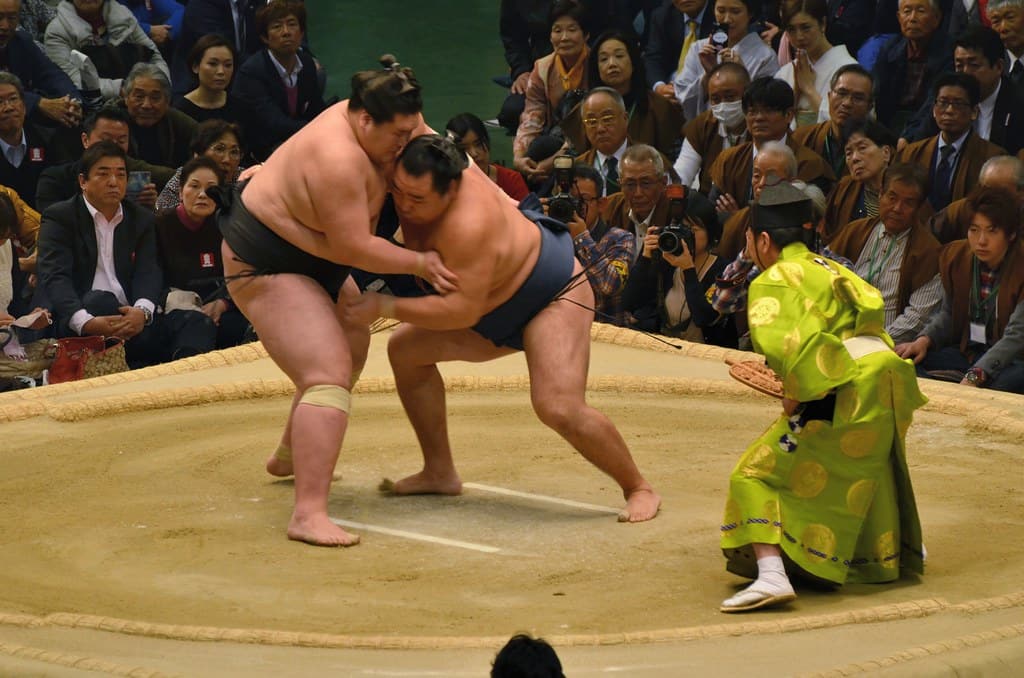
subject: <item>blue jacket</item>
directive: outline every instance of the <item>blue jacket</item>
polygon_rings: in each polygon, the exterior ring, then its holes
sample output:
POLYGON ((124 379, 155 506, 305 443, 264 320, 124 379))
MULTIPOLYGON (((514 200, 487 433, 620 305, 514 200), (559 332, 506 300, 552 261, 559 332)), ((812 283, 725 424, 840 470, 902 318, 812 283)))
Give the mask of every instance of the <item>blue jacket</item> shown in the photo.
POLYGON ((179 37, 185 7, 176 0, 150 0, 153 10, 146 9, 146 3, 141 0, 117 0, 123 5, 130 9, 145 32, 149 35, 152 24, 171 26, 170 37, 173 42, 179 37))
POLYGON ((47 57, 27 32, 19 27, 7 46, 8 70, 22 81, 27 116, 32 116, 38 107, 41 98, 58 98, 68 95, 80 101, 82 96, 69 77, 47 57))

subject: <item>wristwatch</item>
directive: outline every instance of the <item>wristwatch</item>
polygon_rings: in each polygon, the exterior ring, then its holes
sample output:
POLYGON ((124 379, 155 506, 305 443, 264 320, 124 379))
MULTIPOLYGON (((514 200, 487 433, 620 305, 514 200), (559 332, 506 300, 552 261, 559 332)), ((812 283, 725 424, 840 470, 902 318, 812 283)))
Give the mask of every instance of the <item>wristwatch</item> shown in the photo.
POLYGON ((135 307, 142 311, 144 316, 144 325, 147 326, 151 325, 153 318, 153 313, 148 308, 140 306, 135 307))
POLYGON ((985 380, 985 376, 983 371, 977 368, 973 368, 968 370, 965 376, 966 381, 973 386, 977 387, 981 387, 985 380))

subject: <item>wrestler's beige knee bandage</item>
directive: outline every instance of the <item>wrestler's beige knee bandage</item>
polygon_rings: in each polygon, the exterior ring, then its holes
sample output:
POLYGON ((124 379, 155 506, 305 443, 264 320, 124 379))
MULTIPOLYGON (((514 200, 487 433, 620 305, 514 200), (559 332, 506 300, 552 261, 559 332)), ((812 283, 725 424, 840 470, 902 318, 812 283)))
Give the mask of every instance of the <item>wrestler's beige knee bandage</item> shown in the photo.
POLYGON ((308 388, 299 400, 299 404, 305 404, 336 409, 347 414, 350 410, 351 395, 349 390, 337 385, 316 385, 308 388))
POLYGON ((284 462, 292 462, 292 451, 290 447, 282 443, 281 443, 275 451, 273 456, 278 460, 284 462))

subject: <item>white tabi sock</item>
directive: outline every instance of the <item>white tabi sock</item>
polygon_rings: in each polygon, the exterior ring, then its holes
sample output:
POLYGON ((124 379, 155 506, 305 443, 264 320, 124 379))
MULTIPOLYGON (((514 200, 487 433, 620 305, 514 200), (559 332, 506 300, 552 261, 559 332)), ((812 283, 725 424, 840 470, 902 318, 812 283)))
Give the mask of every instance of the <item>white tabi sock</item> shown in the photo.
POLYGON ((786 574, 781 556, 765 556, 757 560, 758 568, 758 579, 752 583, 749 589, 768 592, 775 595, 790 594, 794 592, 791 584, 786 574))

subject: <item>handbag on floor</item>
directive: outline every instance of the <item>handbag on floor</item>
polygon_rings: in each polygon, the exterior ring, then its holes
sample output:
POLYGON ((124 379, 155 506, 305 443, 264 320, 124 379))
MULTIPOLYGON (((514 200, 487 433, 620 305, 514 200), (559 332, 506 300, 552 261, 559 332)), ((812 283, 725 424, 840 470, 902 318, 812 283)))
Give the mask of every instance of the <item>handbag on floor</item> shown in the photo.
POLYGON ((55 355, 48 372, 47 383, 54 384, 107 375, 128 370, 125 354, 124 341, 118 337, 82 336, 58 339, 55 343, 55 355))

